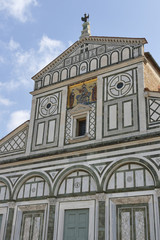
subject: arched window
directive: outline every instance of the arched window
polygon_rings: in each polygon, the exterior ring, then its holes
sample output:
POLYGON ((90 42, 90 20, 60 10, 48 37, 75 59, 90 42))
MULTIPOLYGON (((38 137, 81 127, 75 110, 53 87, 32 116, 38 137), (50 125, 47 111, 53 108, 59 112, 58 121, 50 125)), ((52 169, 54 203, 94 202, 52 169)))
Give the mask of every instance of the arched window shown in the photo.
POLYGON ((109 180, 107 185, 107 189, 105 190, 118 190, 122 189, 125 190, 131 189, 146 188, 154 186, 154 180, 151 174, 144 166, 137 164, 132 163, 130 164, 126 164, 120 167, 114 171, 109 180))
POLYGON ((97 186, 94 179, 93 178, 89 173, 81 170, 73 172, 66 177, 62 182, 59 188, 58 194, 76 194, 80 193, 93 192, 97 191, 97 186))
POLYGON ((43 178, 36 176, 27 180, 21 187, 18 194, 18 199, 25 198, 29 198, 40 197, 49 195, 49 188, 48 184, 43 178))

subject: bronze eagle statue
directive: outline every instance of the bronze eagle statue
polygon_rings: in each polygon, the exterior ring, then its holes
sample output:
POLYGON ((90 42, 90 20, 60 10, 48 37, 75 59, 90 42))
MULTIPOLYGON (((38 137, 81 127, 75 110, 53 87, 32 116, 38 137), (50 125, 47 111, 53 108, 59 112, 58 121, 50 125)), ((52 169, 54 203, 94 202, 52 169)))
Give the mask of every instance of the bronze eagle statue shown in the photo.
POLYGON ((81 20, 85 22, 87 22, 88 17, 89 19, 89 13, 87 17, 86 13, 85 12, 84 17, 81 17, 81 20))

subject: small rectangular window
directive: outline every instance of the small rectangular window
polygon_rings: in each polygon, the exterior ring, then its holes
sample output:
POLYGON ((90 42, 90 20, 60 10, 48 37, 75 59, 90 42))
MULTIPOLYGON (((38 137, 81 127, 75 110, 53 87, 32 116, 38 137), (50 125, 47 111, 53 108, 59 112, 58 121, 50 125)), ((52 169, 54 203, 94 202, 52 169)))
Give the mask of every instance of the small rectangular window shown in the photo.
POLYGON ((77 136, 84 136, 86 133, 86 118, 80 118, 82 119, 77 119, 77 123, 76 130, 77 128, 76 135, 77 136))

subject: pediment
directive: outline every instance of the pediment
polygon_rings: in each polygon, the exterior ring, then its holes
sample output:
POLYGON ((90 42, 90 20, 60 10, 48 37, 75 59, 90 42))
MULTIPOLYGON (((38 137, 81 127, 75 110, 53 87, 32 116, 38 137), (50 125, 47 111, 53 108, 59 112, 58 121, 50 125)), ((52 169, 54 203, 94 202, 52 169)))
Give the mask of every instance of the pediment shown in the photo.
POLYGON ((99 37, 89 36, 91 37, 84 38, 76 42, 60 55, 50 63, 34 76, 31 79, 36 80, 40 79, 50 73, 60 69, 62 68, 66 68, 72 65, 74 65, 81 62, 94 57, 99 56, 110 51, 126 46, 136 46, 145 44, 147 42, 145 38, 131 38, 109 37, 99 37), (86 49, 87 51, 84 50, 86 49))
POLYGON ((70 110, 70 114, 73 115, 78 113, 82 113, 87 112, 91 110, 91 107, 87 105, 81 104, 76 105, 73 109, 70 110))

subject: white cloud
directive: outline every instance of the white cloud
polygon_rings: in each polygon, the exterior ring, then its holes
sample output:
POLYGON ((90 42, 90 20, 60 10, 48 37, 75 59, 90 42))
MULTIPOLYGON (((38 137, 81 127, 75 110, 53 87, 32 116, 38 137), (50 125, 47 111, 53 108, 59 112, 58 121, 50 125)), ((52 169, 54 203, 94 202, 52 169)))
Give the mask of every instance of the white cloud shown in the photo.
POLYGON ((17 42, 12 38, 9 42, 7 47, 10 51, 10 55, 8 60, 9 64, 12 64, 10 68, 11 70, 12 79, 8 82, 7 83, 3 82, 0 83, 0 86, 4 86, 9 90, 13 90, 20 86, 31 87, 33 82, 30 78, 37 73, 37 72, 48 64, 62 52, 64 51, 66 47, 63 43, 63 42, 49 38, 48 36, 44 35, 40 40, 38 44, 37 49, 32 49, 32 48, 26 51, 22 48, 18 42, 17 42))
POLYGON ((11 38, 8 45, 9 49, 12 51, 17 49, 20 48, 20 44, 19 43, 15 41, 11 38))
POLYGON ((30 116, 30 112, 27 110, 18 110, 20 111, 16 111, 12 113, 8 122, 7 127, 7 128, 9 132, 13 130, 26 121, 29 120, 30 116))
POLYGON ((13 104, 13 102, 6 98, 4 98, 0 96, 0 105, 9 106, 13 104))
POLYGON ((31 18, 30 7, 33 6, 37 6, 38 4, 36 0, 0 0, 0 10, 3 11, 7 12, 7 14, 17 19, 22 22, 25 22, 31 18))

